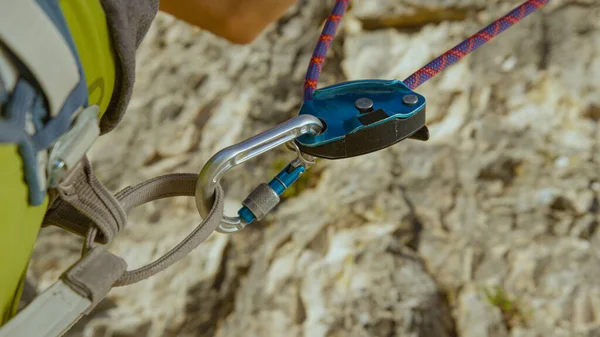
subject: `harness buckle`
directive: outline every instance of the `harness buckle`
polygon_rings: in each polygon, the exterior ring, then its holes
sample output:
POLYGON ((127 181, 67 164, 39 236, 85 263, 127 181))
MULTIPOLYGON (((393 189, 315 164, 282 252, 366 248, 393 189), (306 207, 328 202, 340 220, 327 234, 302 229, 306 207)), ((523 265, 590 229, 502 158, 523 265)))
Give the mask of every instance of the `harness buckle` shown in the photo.
MULTIPOLYGON (((219 181, 228 170, 279 146, 291 142, 303 135, 317 135, 323 130, 323 124, 319 118, 308 115, 302 115, 293 118, 275 127, 239 143, 223 149, 211 157, 201 170, 197 181, 195 197, 198 210, 202 218, 206 218, 212 204, 216 187, 219 181)), ((284 188, 275 184, 260 187, 244 201, 244 205, 236 217, 223 216, 217 231, 223 233, 233 233, 242 229, 255 219, 263 216, 279 202, 279 196, 289 186, 298 179, 307 167, 304 161, 310 159, 301 155, 272 180, 280 181, 284 188), (253 196, 260 196, 260 198, 253 198, 253 196)))
POLYGON ((47 170, 47 174, 49 178, 49 187, 56 187, 70 170, 83 158, 94 142, 100 136, 100 130, 98 124, 98 114, 99 110, 98 106, 94 105, 83 109, 79 112, 71 129, 60 137, 50 152, 47 170))

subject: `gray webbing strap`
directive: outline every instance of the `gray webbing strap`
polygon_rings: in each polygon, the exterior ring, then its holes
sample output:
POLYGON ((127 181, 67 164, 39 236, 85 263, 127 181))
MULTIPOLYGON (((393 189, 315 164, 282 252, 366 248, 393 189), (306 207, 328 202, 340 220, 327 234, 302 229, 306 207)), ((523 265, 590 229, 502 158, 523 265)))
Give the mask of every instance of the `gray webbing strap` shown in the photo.
POLYGON ((110 290, 115 282, 125 273, 127 266, 126 262, 121 258, 109 252, 103 247, 96 247, 91 250, 63 274, 61 278, 63 282, 80 295, 91 300, 91 304, 87 311, 89 311, 103 299, 110 290))
POLYGON ((54 337, 61 336, 80 319, 87 314, 104 298, 111 288, 113 283, 125 272, 126 264, 124 260, 112 254, 102 247, 96 247, 84 257, 78 261, 62 275, 60 279, 41 293, 19 313, 0 328, 0 337, 54 337))
MULTIPOLYGON (((127 271, 113 286, 122 286, 135 283, 154 275, 176 262, 186 255, 194 249, 214 232, 223 217, 224 209, 224 203, 223 199, 224 193, 220 185, 218 185, 215 194, 215 199, 211 210, 205 219, 184 239, 176 246, 160 258, 153 262, 143 267, 131 271, 127 271)), ((164 198, 179 196, 195 196, 196 181, 199 175, 193 174, 171 174, 152 179, 135 186, 126 188, 117 194, 117 197, 127 211, 148 202, 164 198)))
MULTIPOLYGON (((91 251, 98 233, 103 235, 102 239, 97 241, 102 243, 111 241, 126 224, 126 212, 143 204, 160 199, 178 196, 194 196, 198 174, 172 174, 158 177, 133 186, 127 187, 113 197, 94 176, 89 161, 85 157, 81 162, 57 187, 58 195, 53 205, 47 214, 44 223, 58 226, 85 237, 83 252, 83 259, 91 251)), ((218 226, 223 216, 223 190, 219 184, 216 189, 214 203, 211 210, 205 219, 184 239, 176 246, 162 257, 143 267, 130 271, 125 272, 112 286, 119 286, 133 284, 156 274, 179 260, 193 250, 211 234, 218 226)))
POLYGON ((111 242, 125 225, 127 219, 125 211, 119 202, 102 184, 94 175, 88 158, 84 157, 58 185, 56 189, 57 195, 46 215, 43 222, 44 226, 51 225, 57 226, 84 237, 91 226, 98 229, 100 233, 97 237, 97 242, 105 244, 111 242))

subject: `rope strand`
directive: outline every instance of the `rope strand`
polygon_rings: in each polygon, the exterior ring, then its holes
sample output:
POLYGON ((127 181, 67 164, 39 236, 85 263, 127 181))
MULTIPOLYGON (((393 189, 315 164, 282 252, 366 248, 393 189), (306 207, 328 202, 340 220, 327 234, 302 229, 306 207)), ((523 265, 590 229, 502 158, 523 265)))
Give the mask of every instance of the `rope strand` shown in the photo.
MULTIPOLYGON (((517 23, 538 9, 547 4, 550 0, 527 0, 521 5, 472 36, 440 56, 411 75, 403 81, 407 86, 413 90, 442 71, 495 37, 513 25, 517 23)), ((311 100, 318 81, 327 52, 330 47, 335 36, 340 22, 348 7, 350 0, 337 0, 331 14, 327 20, 311 59, 307 72, 304 87, 304 101, 311 100)))
POLYGON ((529 0, 524 3, 493 23, 446 52, 408 77, 404 82, 408 87, 414 90, 422 84, 487 42, 541 7, 548 3, 549 0, 529 0))
POLYGON ((349 5, 350 0, 337 0, 331 13, 326 22, 312 56, 308 68, 304 85, 304 100, 307 101, 312 99, 313 93, 317 86, 318 79, 322 70, 326 55, 332 43, 337 31, 339 24, 349 5))

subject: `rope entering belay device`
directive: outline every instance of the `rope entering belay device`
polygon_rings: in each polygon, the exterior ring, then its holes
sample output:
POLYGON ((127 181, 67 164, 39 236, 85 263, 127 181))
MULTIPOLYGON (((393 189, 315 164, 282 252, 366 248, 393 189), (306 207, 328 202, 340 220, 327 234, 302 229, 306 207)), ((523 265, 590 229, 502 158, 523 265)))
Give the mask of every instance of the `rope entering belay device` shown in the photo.
POLYGON ((327 52, 333 41, 340 23, 351 0, 338 0, 326 22, 309 64, 304 85, 304 102, 297 117, 281 124, 270 130, 221 151, 211 158, 201 171, 196 187, 196 201, 200 214, 205 218, 212 204, 216 184, 227 170, 284 143, 298 154, 296 158, 267 184, 261 184, 243 201, 237 217, 224 216, 217 230, 223 233, 234 233, 256 220, 260 220, 279 203, 281 194, 292 184, 315 162, 316 158, 341 159, 362 155, 386 148, 408 138, 425 141, 430 137, 425 115, 426 99, 413 90, 462 58, 549 2, 549 0, 529 0, 421 68, 403 81, 395 80, 360 80, 341 83, 317 90, 317 84, 327 52))

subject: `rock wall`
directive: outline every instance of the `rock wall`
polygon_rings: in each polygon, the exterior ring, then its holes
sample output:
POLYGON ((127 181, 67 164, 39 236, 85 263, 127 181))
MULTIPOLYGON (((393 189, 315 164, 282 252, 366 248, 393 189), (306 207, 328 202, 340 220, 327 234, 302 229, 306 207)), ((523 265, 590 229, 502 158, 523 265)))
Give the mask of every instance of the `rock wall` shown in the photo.
MULTIPOLYGON (((320 160, 302 182, 268 218, 234 235, 214 234, 189 256, 156 277, 128 287, 114 289, 107 300, 71 330, 71 336, 293 336, 530 337, 534 336, 600 336, 600 143, 600 4, 596 1, 555 1, 418 89, 428 98, 428 124, 433 138, 428 142, 407 141, 371 155, 340 161, 320 160)), ((323 20, 327 16, 333 1, 302 1, 251 46, 235 46, 160 14, 138 53, 137 83, 128 114, 118 129, 97 141, 91 155, 98 176, 114 191, 160 174, 176 172, 198 172, 208 158, 218 150, 293 117, 300 105, 303 76, 323 20)), ((519 1, 355 0, 327 59, 320 85, 365 78, 403 79, 419 67, 517 5, 519 1)), ((199 220, 193 199, 178 198, 145 205, 132 212, 128 227, 110 247, 135 268, 161 256, 186 235, 199 220)), ((45 289, 78 255, 80 240, 54 228, 43 229, 29 273, 45 289)), ((291 152, 281 148, 232 171, 224 180, 230 213, 256 184, 269 180, 281 162, 293 159, 291 152)))

